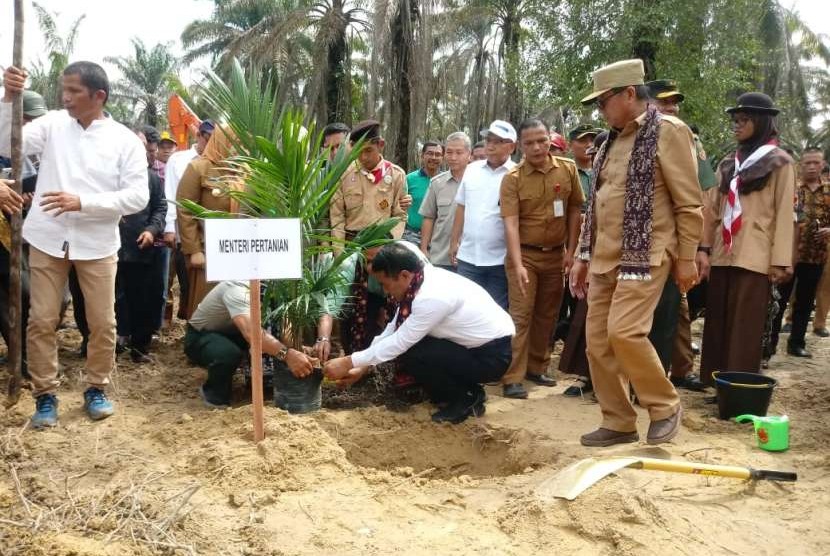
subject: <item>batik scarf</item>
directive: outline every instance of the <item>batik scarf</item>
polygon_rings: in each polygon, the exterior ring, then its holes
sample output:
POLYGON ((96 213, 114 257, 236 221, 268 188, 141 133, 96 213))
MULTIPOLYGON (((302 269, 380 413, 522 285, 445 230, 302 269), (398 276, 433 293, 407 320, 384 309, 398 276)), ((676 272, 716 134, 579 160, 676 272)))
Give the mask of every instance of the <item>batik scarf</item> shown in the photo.
MULTIPOLYGON (((658 110, 650 105, 647 109, 644 119, 638 130, 628 165, 624 201, 622 248, 618 280, 650 280, 650 252, 651 248, 655 166, 661 116, 658 110)), ((589 260, 595 242, 594 236, 596 193, 598 189, 598 179, 609 149, 616 136, 613 132, 601 147, 595 158, 592 172, 589 201, 583 226, 580 253, 589 260)))
MULTIPOLYGON (((420 288, 424 279, 424 272, 422 268, 421 270, 415 272, 411 282, 404 295, 404 297, 397 305, 397 316, 395 322, 396 331, 411 314, 412 303, 420 288)), ((413 376, 402 370, 401 366, 396 364, 394 380, 394 386, 397 388, 402 388, 414 385, 416 381, 413 376)), ((394 301, 390 297, 390 302, 394 301)))
POLYGON ((368 316, 368 279, 369 275, 367 271, 364 262, 358 261, 356 265, 354 281, 352 287, 353 309, 353 313, 350 324, 351 340, 351 351, 358 351, 366 349, 369 346, 371 339, 367 338, 366 327, 368 316))

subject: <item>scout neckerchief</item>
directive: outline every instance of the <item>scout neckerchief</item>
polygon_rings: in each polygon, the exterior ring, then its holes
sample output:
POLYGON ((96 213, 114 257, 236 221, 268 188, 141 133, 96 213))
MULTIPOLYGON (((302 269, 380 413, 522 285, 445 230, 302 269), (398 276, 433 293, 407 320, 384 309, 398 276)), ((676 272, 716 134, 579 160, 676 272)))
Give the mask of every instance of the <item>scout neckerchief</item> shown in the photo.
MULTIPOLYGON (((639 127, 630 156, 626 179, 624 201, 622 247, 618 280, 650 280, 650 253, 651 247, 655 165, 661 115, 655 107, 649 105, 642 123, 639 127)), ((591 178, 590 197, 582 230, 582 239, 579 252, 588 260, 594 246, 594 219, 598 179, 610 146, 616 137, 616 133, 611 133, 601 147, 595 159, 591 178)))
POLYGON ((739 155, 736 151, 734 170, 729 185, 726 202, 724 206, 722 233, 723 242, 727 253, 731 253, 734 236, 740 231, 742 222, 742 211, 739 194, 742 188, 742 178, 740 173, 753 165, 776 148, 775 140, 759 147, 754 151, 743 161, 739 160, 739 155))
POLYGON ((377 185, 382 181, 387 184, 391 183, 392 180, 390 172, 393 165, 389 161, 382 159, 373 170, 369 171, 366 170, 356 162, 359 171, 370 180, 373 184, 377 185))

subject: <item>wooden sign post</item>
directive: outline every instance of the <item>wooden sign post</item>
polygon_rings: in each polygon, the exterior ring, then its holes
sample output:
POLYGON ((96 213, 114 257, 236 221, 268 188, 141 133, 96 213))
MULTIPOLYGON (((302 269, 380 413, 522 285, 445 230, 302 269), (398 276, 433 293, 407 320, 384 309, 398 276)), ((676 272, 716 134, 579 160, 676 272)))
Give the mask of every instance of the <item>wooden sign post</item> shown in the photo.
POLYGON ((264 406, 261 321, 261 280, 298 279, 302 277, 302 259, 301 220, 295 219, 206 219, 205 227, 206 279, 211 282, 230 280, 250 281, 251 359, 251 375, 254 441, 258 442, 264 439, 264 406))

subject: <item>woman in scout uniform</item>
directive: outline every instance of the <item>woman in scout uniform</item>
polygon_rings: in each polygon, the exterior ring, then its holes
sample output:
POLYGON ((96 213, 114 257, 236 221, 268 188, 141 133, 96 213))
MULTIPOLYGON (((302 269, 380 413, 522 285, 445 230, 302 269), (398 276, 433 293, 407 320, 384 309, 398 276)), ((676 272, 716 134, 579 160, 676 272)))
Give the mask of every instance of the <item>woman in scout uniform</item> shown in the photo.
MULTIPOLYGON (((229 172, 223 168, 223 163, 230 155, 233 137, 231 131, 225 127, 218 127, 212 135, 201 156, 190 162, 179 183, 176 196, 177 202, 186 199, 197 203, 209 210, 238 212, 238 204, 228 196, 226 178, 229 172)), ((195 218, 190 212, 177 207, 177 219, 181 241, 181 249, 187 258, 188 277, 189 289, 185 316, 188 320, 199 303, 216 284, 207 283, 205 273, 204 232, 203 223, 195 218)))
POLYGON ((795 168, 792 158, 778 146, 778 131, 774 117, 780 112, 766 94, 754 92, 740 95, 736 106, 726 111, 731 115, 734 135, 738 142, 737 151, 723 160, 718 168, 719 187, 710 222, 704 234, 703 250, 711 249, 711 268, 708 292, 701 367, 701 380, 711 384, 713 371, 736 371, 759 372, 762 358, 762 342, 771 282, 776 284, 788 279, 793 257, 793 204, 795 181, 795 168))

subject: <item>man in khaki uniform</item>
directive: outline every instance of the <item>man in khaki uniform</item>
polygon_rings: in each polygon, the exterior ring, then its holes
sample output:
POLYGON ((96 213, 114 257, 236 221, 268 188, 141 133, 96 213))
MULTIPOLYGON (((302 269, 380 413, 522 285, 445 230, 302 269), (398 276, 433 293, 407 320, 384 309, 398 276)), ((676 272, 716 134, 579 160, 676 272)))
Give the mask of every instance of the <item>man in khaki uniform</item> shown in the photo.
POLYGON ((650 445, 672 440, 679 430, 682 414, 679 397, 666 375, 655 350, 648 338, 655 308, 671 272, 682 294, 697 283, 696 253, 702 231, 702 204, 692 132, 681 120, 663 115, 647 104, 648 92, 643 84, 644 70, 641 59, 621 61, 593 72, 594 92, 582 101, 586 104, 595 103, 613 130, 597 154, 591 196, 582 231, 579 257, 570 273, 570 291, 580 299, 588 295, 587 347, 592 379, 604 420, 597 430, 580 437, 585 446, 606 446, 639 440, 636 426, 637 414, 629 398, 629 382, 651 419, 647 440, 650 445), (590 271, 590 288, 586 283, 590 271))
POLYGON ((524 159, 503 177, 500 193, 500 210, 504 221, 507 249, 506 267, 508 280, 509 310, 517 330, 512 342, 513 357, 511 365, 502 379, 505 397, 524 399, 528 395, 522 384, 524 377, 542 386, 554 386, 557 382, 546 374, 550 358, 549 341, 558 314, 563 291, 563 267, 570 269, 577 244, 584 195, 581 188, 576 166, 572 161, 549 153, 550 141, 546 125, 540 119, 529 119, 522 123, 518 131, 524 159))
POLYGON ((351 132, 349 139, 352 146, 360 139, 364 140, 358 159, 342 176, 339 187, 332 199, 330 209, 330 217, 333 237, 341 239, 351 239, 360 231, 371 224, 396 216, 402 220, 392 231, 394 239, 400 239, 405 226, 407 212, 401 203, 407 194, 406 185, 406 174, 400 167, 384 159, 382 153, 385 143, 380 134, 380 122, 368 120, 358 124, 351 132))

